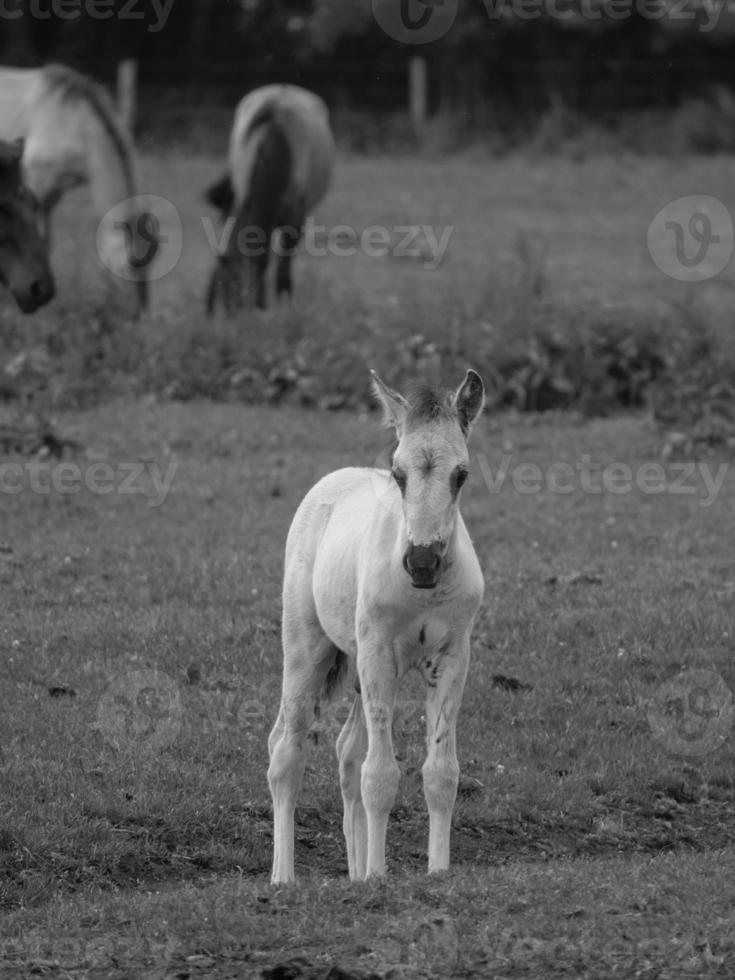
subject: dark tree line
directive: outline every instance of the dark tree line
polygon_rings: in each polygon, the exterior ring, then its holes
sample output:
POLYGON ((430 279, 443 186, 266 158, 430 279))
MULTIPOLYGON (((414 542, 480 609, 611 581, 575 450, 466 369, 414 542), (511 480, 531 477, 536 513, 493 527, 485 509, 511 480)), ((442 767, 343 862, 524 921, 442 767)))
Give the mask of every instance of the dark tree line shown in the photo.
MULTIPOLYGON (((726 0, 615 0, 537 0, 480 0, 458 0, 455 20, 444 37, 418 47, 386 35, 375 15, 376 9, 401 0, 77 0, 16 0, 4 0, 0 21, 0 46, 5 64, 36 64, 51 60, 63 61, 111 82, 118 59, 137 58, 143 84, 165 86, 197 85, 209 91, 242 91, 265 82, 281 79, 305 84, 325 94, 331 102, 358 108, 391 109, 404 99, 407 59, 420 53, 428 64, 430 110, 460 114, 479 123, 531 116, 558 104, 599 116, 626 108, 673 104, 717 85, 735 89, 735 12, 726 0)), ((411 0, 431 5, 440 0, 411 0)))

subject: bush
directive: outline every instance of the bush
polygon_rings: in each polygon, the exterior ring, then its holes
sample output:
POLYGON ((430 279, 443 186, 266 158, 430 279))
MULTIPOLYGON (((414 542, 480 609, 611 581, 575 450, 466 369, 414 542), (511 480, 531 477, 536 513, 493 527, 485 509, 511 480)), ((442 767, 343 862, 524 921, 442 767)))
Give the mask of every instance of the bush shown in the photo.
POLYGON ((240 319, 194 319, 177 324, 165 316, 138 322, 113 322, 98 311, 64 316, 64 328, 39 337, 36 343, 5 357, 0 392, 5 399, 49 411, 58 407, 86 407, 119 393, 150 393, 181 400, 203 397, 255 403, 270 402, 333 409, 372 408, 368 369, 375 366, 393 386, 418 378, 430 383, 460 375, 469 362, 485 375, 491 405, 530 412, 572 408, 591 416, 633 409, 650 409, 668 428, 709 426, 713 442, 732 433, 735 386, 735 343, 728 348, 702 318, 677 308, 657 313, 619 306, 594 308, 550 302, 544 295, 542 265, 529 258, 514 284, 491 288, 495 317, 487 320, 489 298, 481 295, 461 306, 454 295, 442 297, 454 320, 439 307, 432 322, 421 309, 397 308, 390 319, 358 306, 351 311, 349 329, 336 305, 322 302, 249 314, 246 330, 240 319), (427 330, 418 334, 411 325, 426 322, 427 330))

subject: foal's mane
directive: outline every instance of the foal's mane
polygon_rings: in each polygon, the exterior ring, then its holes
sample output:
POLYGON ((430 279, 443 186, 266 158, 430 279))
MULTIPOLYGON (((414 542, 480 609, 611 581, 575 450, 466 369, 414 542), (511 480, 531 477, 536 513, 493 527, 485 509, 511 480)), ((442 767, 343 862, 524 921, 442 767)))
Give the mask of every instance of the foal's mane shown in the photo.
POLYGON ((72 69, 60 64, 48 64, 42 70, 43 79, 48 91, 57 96, 63 101, 72 102, 85 102, 98 120, 113 146, 119 158, 125 180, 132 191, 133 185, 132 160, 129 145, 122 132, 113 107, 107 94, 99 85, 72 69))
POLYGON ((409 388, 406 395, 406 399, 409 405, 409 409, 406 419, 407 426, 411 427, 441 420, 450 420, 456 418, 456 413, 451 404, 451 393, 447 390, 437 390, 425 384, 419 383, 413 383, 409 388))

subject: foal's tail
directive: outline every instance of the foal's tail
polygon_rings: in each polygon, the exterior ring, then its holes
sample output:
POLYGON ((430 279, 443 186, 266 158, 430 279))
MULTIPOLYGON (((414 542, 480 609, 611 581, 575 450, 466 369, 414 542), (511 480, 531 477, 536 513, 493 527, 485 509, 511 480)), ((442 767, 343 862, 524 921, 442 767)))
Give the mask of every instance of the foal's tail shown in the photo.
POLYGON ((324 692, 327 700, 331 701, 340 695, 345 682, 348 669, 349 661, 347 655, 341 650, 333 645, 334 659, 332 665, 329 669, 324 682, 324 692))

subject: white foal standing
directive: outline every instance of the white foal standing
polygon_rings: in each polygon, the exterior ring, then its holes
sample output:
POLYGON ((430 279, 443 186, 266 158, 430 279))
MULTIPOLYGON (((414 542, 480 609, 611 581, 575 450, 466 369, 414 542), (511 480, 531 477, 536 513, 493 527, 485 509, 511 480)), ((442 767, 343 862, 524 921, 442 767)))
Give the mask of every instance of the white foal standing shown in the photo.
POLYGON ((442 871, 449 867, 451 822, 459 774, 454 733, 469 664, 471 627, 483 596, 484 578, 459 509, 459 493, 468 473, 467 437, 485 402, 481 376, 470 370, 454 396, 418 388, 408 399, 386 387, 373 372, 373 388, 384 409, 385 422, 395 428, 398 440, 390 471, 372 468, 345 468, 327 475, 310 490, 296 512, 287 539, 283 595, 283 676, 281 708, 269 739, 270 763, 268 777, 274 808, 273 883, 294 881, 294 807, 304 772, 306 739, 321 699, 332 695, 351 658, 355 657, 360 687, 337 743, 349 872, 352 880, 385 874, 386 825, 397 791, 400 776, 392 745, 392 718, 399 680, 411 667, 420 670, 426 681, 427 756, 421 773, 430 817, 428 871, 442 871))

